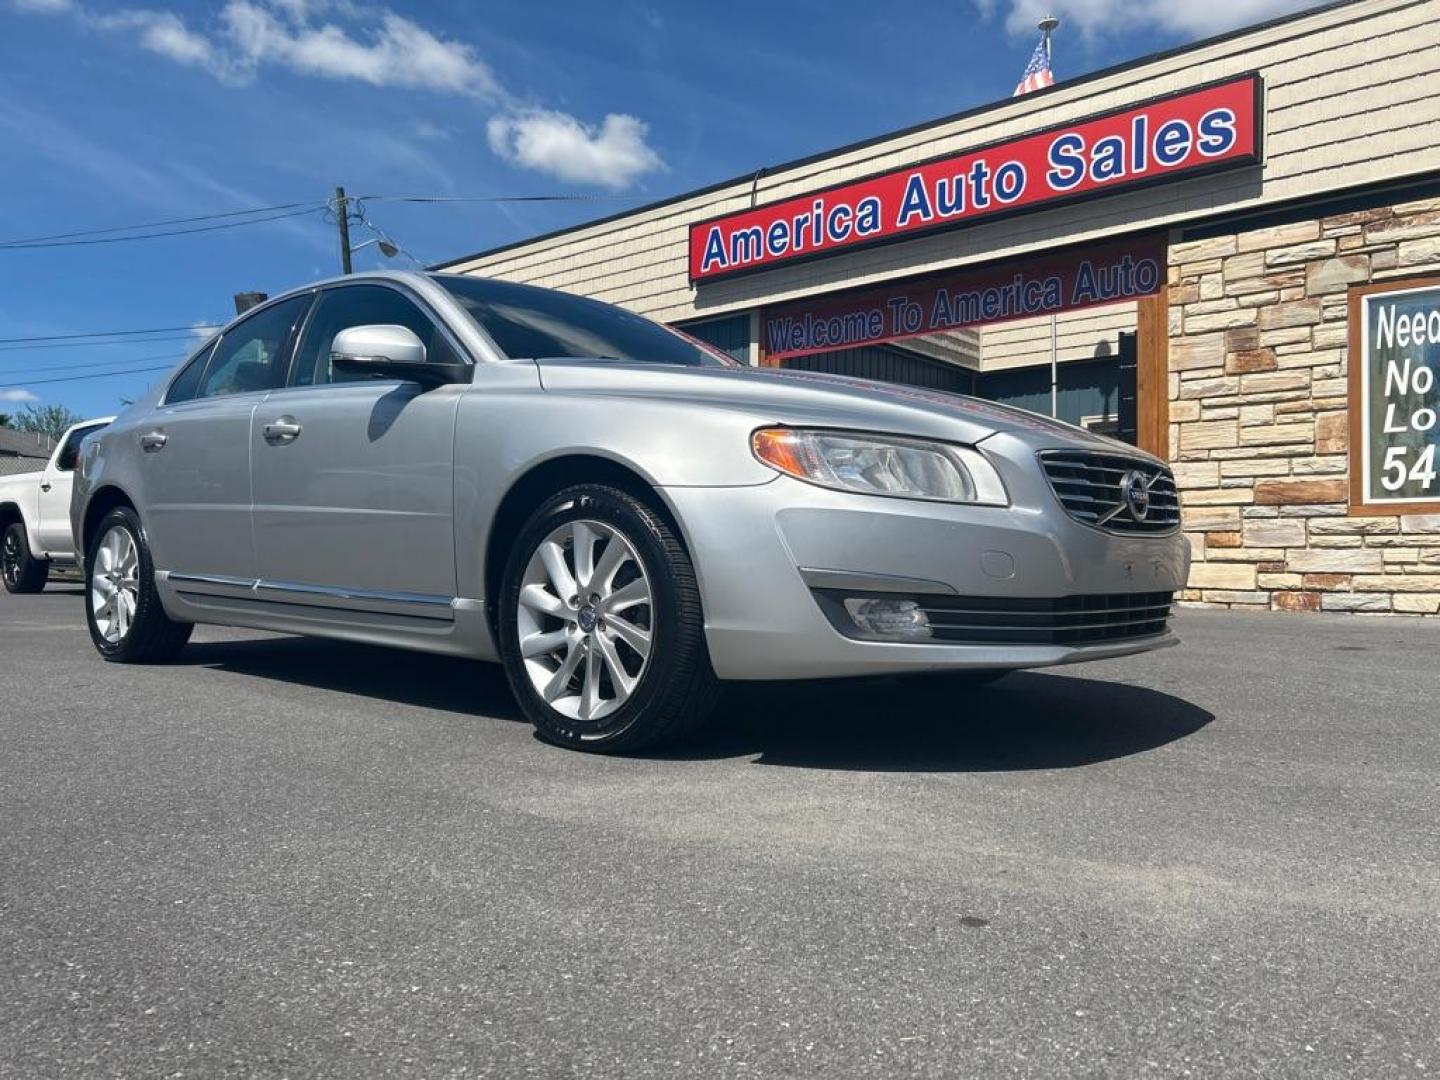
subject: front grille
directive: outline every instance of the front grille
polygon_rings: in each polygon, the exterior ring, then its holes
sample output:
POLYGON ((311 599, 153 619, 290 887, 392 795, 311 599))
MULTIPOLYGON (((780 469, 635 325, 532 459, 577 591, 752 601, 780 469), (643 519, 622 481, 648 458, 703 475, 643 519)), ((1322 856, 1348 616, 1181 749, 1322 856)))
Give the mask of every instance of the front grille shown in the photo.
MULTIPOLYGON (((1052 598, 968 597, 936 595, 905 597, 918 603, 928 618, 933 634, 926 642, 981 645, 1090 645, 1125 642, 1156 636, 1166 631, 1174 593, 1164 592, 1087 595, 1052 598)), ((861 636, 846 611, 843 600, 858 594, 835 590, 816 590, 822 606, 836 627, 849 636, 861 636)), ((865 593, 865 598, 898 599, 894 594, 865 593)))
POLYGON ((1160 533, 1174 530, 1180 523, 1180 503, 1173 475, 1168 468, 1146 461, 1121 455, 1086 452, 1053 451, 1041 453, 1040 459, 1051 488, 1072 518, 1085 524, 1118 533, 1135 534, 1160 533), (1148 486, 1148 505, 1143 515, 1134 514, 1124 495, 1125 479, 1136 472, 1148 486))

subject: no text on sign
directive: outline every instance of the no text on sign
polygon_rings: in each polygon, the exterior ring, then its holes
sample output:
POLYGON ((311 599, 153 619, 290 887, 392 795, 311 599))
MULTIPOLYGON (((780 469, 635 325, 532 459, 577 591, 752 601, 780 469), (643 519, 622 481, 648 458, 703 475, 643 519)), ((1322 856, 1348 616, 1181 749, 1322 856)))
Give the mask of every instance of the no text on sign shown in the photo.
POLYGON ((700 282, 1019 213, 1261 161, 1263 139, 1262 80, 1254 73, 974 150, 691 225, 689 236, 689 277, 700 282))

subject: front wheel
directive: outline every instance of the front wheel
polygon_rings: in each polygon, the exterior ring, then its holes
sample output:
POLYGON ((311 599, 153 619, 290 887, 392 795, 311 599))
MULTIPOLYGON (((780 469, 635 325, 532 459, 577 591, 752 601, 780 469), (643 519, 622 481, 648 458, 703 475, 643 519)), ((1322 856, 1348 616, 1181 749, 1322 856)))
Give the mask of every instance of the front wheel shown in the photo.
POLYGON ((6 590, 13 594, 29 594, 41 592, 47 583, 50 565, 48 560, 35 558, 31 551, 24 523, 17 521, 5 529, 0 540, 0 577, 6 590))
POLYGON ((154 582, 153 563, 138 515, 130 507, 119 507, 107 513, 94 532, 98 540, 86 553, 85 568, 87 587, 86 616, 92 640, 104 660, 121 663, 154 663, 172 659, 188 641, 194 625, 172 621, 164 612, 154 582))
POLYGON ((650 506, 621 490, 595 484, 569 488, 548 500, 530 517, 508 557, 499 610, 501 649, 507 676, 522 709, 544 738, 563 746, 597 752, 633 751, 674 741, 697 728, 713 707, 719 692, 706 647, 699 592, 690 558, 665 519, 650 506))

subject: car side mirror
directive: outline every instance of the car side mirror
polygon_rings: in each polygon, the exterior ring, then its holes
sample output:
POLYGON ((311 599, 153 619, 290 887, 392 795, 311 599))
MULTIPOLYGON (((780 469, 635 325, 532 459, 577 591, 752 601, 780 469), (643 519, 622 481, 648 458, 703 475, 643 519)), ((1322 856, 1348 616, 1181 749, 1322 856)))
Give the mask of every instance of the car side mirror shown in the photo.
POLYGON ((330 362, 335 369, 349 373, 381 378, 396 378, 432 386, 469 381, 468 365, 456 363, 432 363, 427 361, 425 346, 413 331, 401 325, 377 324, 346 328, 336 335, 331 346, 330 362))

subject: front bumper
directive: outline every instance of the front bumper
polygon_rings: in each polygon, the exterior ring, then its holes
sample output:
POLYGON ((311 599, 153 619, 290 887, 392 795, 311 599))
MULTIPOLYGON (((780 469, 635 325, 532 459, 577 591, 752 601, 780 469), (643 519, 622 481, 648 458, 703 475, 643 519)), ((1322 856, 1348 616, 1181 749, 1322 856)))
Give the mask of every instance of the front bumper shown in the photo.
POLYGON ((900 594, 913 581, 916 595, 947 593, 961 597, 1058 599, 1069 597, 1172 592, 1184 588, 1190 561, 1188 542, 1178 532, 1160 536, 1113 535, 1072 520, 1047 490, 1006 472, 1014 505, 1004 508, 961 506, 839 493, 781 476, 760 486, 724 488, 666 488, 665 494, 680 522, 694 559, 704 607, 711 660, 720 678, 743 680, 841 677, 955 669, 1034 668, 1122 656, 1176 644, 1168 628, 1150 636, 1090 644, 967 644, 862 640, 840 633, 822 609, 818 586, 843 589, 852 581, 857 595, 881 590, 900 594))

